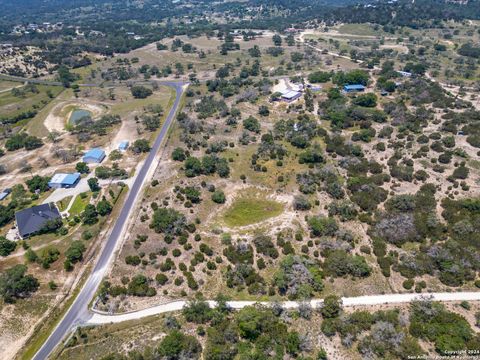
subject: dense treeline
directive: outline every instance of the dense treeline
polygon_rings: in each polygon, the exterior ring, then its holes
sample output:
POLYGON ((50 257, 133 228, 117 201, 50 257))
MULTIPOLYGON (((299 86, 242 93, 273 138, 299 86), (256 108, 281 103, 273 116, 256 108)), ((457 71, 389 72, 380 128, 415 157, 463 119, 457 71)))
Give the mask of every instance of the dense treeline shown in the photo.
POLYGON ((480 3, 472 1, 461 5, 431 0, 409 1, 400 1, 396 3, 379 3, 372 7, 364 7, 347 0, 342 2, 302 0, 292 1, 274 1, 254 0, 244 3, 229 3, 228 6, 207 1, 197 1, 195 7, 176 6, 172 2, 148 3, 139 6, 121 1, 106 6, 105 1, 94 2, 89 0, 84 0, 79 3, 66 4, 58 1, 48 2, 24 2, 2 5, 2 11, 5 16, 0 22, 0 41, 13 42, 18 46, 33 45, 43 48, 45 58, 52 63, 75 65, 79 60, 74 57, 86 51, 109 55, 116 53, 125 53, 131 50, 159 40, 177 35, 185 35, 194 36, 219 30, 225 32, 240 28, 283 30, 293 23, 301 23, 309 21, 324 22, 328 25, 336 22, 357 23, 368 22, 383 25, 386 31, 392 30, 394 26, 404 26, 419 28, 433 24, 439 26, 441 20, 452 20, 476 19, 480 17, 480 3), (21 36, 9 35, 13 26, 19 24, 49 22, 53 19, 64 22, 63 30, 52 32, 32 32, 21 36), (220 24, 213 23, 201 17, 216 11, 239 20, 220 24), (167 20, 166 24, 158 25, 159 20, 185 16, 190 20, 174 23, 167 20), (78 26, 85 35, 81 37, 77 36, 74 26, 78 26), (78 12, 81 16, 72 16, 72 11, 80 6, 84 6, 78 12), (251 13, 256 15, 246 20, 245 15, 251 13), (18 14, 22 14, 22 18, 17 18, 18 14), (395 17, 391 16, 392 12, 396 13, 395 17))

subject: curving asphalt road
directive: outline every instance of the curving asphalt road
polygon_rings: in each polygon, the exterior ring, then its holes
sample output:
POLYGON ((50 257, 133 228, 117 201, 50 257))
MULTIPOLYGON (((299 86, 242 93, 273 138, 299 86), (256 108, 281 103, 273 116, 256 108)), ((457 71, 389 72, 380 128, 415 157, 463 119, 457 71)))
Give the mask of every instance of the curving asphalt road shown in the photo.
MULTIPOLYGON (((414 293, 398 294, 373 295, 353 297, 342 297, 343 307, 407 303, 417 299, 426 297, 432 300, 445 302, 446 301, 471 301, 480 300, 480 292, 454 292, 446 293, 424 293, 420 294, 414 293)), ((99 313, 94 313, 86 323, 88 325, 98 325, 121 322, 169 312, 182 310, 187 302, 182 300, 163 304, 137 311, 116 315, 111 315, 99 313)), ((227 301, 228 306, 233 309, 239 309, 256 304, 268 305, 273 303, 271 302, 239 301, 227 301)), ((301 302, 293 301, 285 301, 279 303, 286 309, 292 309, 297 308, 301 302)), ((310 301, 310 305, 315 308, 323 303, 323 299, 315 299, 310 301)), ((216 305, 215 301, 207 301, 212 307, 216 305)))
POLYGON ((169 128, 173 121, 181 100, 185 83, 177 82, 162 82, 161 84, 175 88, 176 97, 173 105, 151 149, 128 194, 128 196, 117 220, 92 272, 71 306, 53 332, 32 359, 37 360, 45 360, 53 350, 74 327, 88 321, 92 315, 88 310, 88 306, 95 294, 106 272, 124 232, 125 226, 146 178, 151 168, 156 166, 155 158, 167 134, 169 128))

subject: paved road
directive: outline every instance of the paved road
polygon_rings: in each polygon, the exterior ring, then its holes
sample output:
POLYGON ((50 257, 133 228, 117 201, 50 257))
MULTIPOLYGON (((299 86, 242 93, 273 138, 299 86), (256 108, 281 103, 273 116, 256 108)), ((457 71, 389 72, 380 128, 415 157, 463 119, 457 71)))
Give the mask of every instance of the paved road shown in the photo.
POLYGON ((92 316, 88 309, 88 305, 94 296, 96 291, 102 280, 114 255, 114 253, 120 241, 128 219, 137 198, 141 193, 142 187, 151 167, 155 167, 156 163, 154 161, 160 147, 167 134, 169 128, 174 119, 177 110, 180 103, 184 83, 169 82, 165 82, 161 84, 173 87, 176 92, 176 97, 173 105, 160 132, 155 141, 150 152, 136 178, 130 190, 122 210, 103 249, 93 270, 83 287, 68 311, 47 340, 33 358, 35 360, 45 360, 53 350, 74 327, 85 322, 92 316))
MULTIPOLYGON (((360 306, 407 303, 412 301, 421 297, 427 297, 437 301, 471 301, 480 300, 480 292, 455 292, 451 293, 427 293, 419 294, 415 293, 403 294, 396 294, 376 295, 353 297, 346 297, 342 298, 343 306, 349 307, 354 306, 360 306)), ((120 322, 137 319, 158 314, 181 310, 185 305, 187 301, 176 301, 172 302, 137 311, 118 315, 112 315, 96 313, 85 323, 88 325, 97 325, 120 322)), ((264 305, 268 305, 273 302, 236 301, 230 301, 226 303, 233 309, 240 309, 258 303, 264 305)), ((290 301, 280 302, 285 309, 293 309, 298 307, 301 302, 290 301)), ((315 299, 310 301, 311 306, 315 308, 323 303, 323 299, 315 299)), ((211 307, 216 305, 215 301, 208 301, 211 307)))

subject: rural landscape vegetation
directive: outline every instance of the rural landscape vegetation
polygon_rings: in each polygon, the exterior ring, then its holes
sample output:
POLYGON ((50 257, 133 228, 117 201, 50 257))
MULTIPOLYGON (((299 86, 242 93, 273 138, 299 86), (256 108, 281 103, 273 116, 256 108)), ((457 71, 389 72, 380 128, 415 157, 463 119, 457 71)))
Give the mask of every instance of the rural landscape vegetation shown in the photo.
POLYGON ((305 360, 478 358, 480 353, 480 2, 473 0, 368 0, 218 1, 0 0, 0 323, 0 359, 90 359, 113 360, 188 359, 301 359, 305 360))

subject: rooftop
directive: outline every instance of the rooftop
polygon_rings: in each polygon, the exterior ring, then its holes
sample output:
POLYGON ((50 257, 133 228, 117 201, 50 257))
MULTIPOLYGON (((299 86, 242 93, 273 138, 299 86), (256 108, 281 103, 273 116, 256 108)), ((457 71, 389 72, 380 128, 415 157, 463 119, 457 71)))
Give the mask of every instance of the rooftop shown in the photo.
POLYGON ((99 148, 94 148, 92 149, 91 149, 84 154, 84 157, 101 158, 104 156, 105 156, 105 151, 99 148))
POLYGON ((286 99, 291 99, 296 97, 300 95, 300 92, 294 90, 290 90, 283 93, 282 92, 282 97, 286 99))
POLYGON ((49 182, 49 184, 52 183, 58 184, 58 183, 62 184, 71 185, 75 184, 78 180, 80 176, 80 174, 78 173, 74 173, 70 174, 66 173, 58 173, 53 176, 49 182))
POLYGON ((122 150, 126 150, 127 149, 129 145, 129 141, 128 140, 125 140, 121 141, 118 147, 118 148, 122 150))
POLYGON ((53 203, 49 203, 36 206, 19 211, 15 215, 15 217, 19 233, 22 238, 33 234, 41 230, 47 221, 53 220, 61 217, 59 212, 53 203))
POLYGON ((344 89, 349 90, 356 90, 365 89, 365 86, 361 84, 349 84, 351 85, 346 85, 345 84, 344 89))

